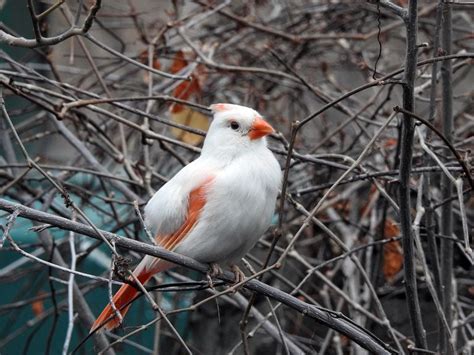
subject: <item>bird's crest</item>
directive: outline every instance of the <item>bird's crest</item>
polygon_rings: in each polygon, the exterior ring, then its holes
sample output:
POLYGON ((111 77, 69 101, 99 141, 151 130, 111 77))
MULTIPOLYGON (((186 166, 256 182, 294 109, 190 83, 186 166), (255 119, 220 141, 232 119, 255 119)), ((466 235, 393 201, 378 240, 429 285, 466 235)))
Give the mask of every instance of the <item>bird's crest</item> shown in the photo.
POLYGON ((222 103, 218 103, 216 104, 212 104, 210 107, 212 111, 216 113, 219 112, 223 112, 230 109, 230 105, 228 104, 222 103))

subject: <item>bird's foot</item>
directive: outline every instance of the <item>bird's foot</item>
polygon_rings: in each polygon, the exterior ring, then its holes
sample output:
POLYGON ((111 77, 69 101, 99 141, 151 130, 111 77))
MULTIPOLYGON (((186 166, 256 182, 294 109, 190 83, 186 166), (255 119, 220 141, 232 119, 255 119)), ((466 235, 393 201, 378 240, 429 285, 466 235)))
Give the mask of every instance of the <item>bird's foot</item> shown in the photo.
POLYGON ((212 290, 214 288, 213 281, 212 279, 222 274, 223 272, 222 268, 216 263, 210 263, 210 269, 206 275, 209 285, 209 286, 212 290))
POLYGON ((243 271, 235 264, 234 264, 232 265, 231 266, 231 270, 234 274, 234 284, 238 284, 244 281, 245 279, 245 275, 243 271))

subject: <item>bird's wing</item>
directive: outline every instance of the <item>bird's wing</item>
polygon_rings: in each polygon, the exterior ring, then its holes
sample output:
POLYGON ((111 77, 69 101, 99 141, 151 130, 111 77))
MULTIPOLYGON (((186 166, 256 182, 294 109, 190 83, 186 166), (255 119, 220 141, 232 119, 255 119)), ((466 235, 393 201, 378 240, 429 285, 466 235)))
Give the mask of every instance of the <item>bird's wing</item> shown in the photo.
MULTIPOLYGON (((157 244, 168 250, 174 250, 179 243, 184 239, 196 224, 203 209, 206 203, 206 193, 214 179, 214 175, 209 170, 203 170, 196 164, 197 168, 193 166, 182 174, 184 169, 176 175, 156 193, 147 205, 145 209, 145 217, 148 224, 156 226, 154 233, 157 244)), ((134 271, 135 275, 149 274, 150 278, 154 274, 170 267, 170 263, 160 259, 147 255, 140 263, 134 271)))
MULTIPOLYGON (((198 220, 202 210, 206 203, 206 194, 208 189, 212 184, 217 173, 209 164, 198 159, 184 168, 159 190, 155 194, 145 207, 145 222, 155 237, 158 244, 162 247, 168 250, 174 250, 179 243, 185 238, 195 225, 198 220)), ((155 258, 146 256, 137 269, 142 266, 145 271, 162 268, 157 263, 164 263, 155 258)))
MULTIPOLYGON (((165 234, 158 231, 156 235, 156 239, 159 245, 168 250, 173 250, 186 236, 197 222, 202 210, 206 203, 206 194, 207 188, 211 185, 214 178, 212 174, 202 174, 196 176, 194 181, 186 184, 185 180, 181 181, 182 177, 177 175, 169 182, 171 186, 165 194, 157 192, 153 198, 162 196, 164 200, 155 200, 152 204, 148 203, 145 212, 148 223, 151 223, 150 218, 157 218, 161 217, 166 218, 166 222, 171 223, 170 218, 179 218, 181 225, 176 228, 173 232, 165 234), (180 183, 181 192, 191 188, 191 191, 185 196, 176 196, 175 204, 172 203, 172 196, 167 196, 174 188, 179 187, 180 183), (164 209, 175 210, 168 213, 164 213, 160 210, 154 209, 164 209), (184 207, 185 211, 181 211, 184 207)), ((103 326, 108 329, 113 329, 120 325, 121 319, 116 316, 116 310, 121 313, 122 318, 126 314, 132 301, 139 292, 136 287, 125 283, 113 297, 114 307, 107 305, 92 326, 91 331, 92 332, 103 326)), ((165 270, 173 265, 168 262, 152 256, 146 255, 133 272, 140 282, 144 284, 155 274, 165 270)), ((188 177, 186 173, 181 175, 188 177)), ((161 231, 166 230, 163 226, 161 231)), ((174 226, 176 221, 172 221, 174 226)))
POLYGON ((168 234, 163 234, 157 233, 156 238, 159 245, 168 250, 173 250, 176 246, 189 232, 196 223, 202 210, 206 203, 206 191, 212 183, 214 177, 209 176, 199 185, 194 188, 189 194, 187 201, 187 208, 186 215, 182 224, 174 233, 168 234))
POLYGON ((204 185, 208 184, 210 179, 215 175, 214 170, 199 158, 178 172, 175 176, 159 189, 149 201, 145 207, 145 223, 154 236, 160 236, 160 241, 166 236, 170 236, 177 232, 186 222, 187 217, 189 213, 189 201, 192 193, 204 185))

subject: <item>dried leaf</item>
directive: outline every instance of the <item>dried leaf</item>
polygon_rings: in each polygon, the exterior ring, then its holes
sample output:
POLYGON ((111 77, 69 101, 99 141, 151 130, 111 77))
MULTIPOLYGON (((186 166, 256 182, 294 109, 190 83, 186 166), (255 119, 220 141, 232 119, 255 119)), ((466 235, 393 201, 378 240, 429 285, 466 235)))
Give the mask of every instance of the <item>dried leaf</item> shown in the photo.
MULTIPOLYGON (((397 240, 388 243, 384 245, 383 254, 384 256, 383 271, 385 279, 389 282, 392 282, 396 274, 402 269, 403 265, 403 259, 401 243, 397 240)), ((387 217, 385 224, 384 231, 384 235, 385 239, 389 239, 400 235, 400 230, 396 223, 391 219, 387 217)))
POLYGON ((360 218, 362 219, 366 217, 374 206, 374 198, 377 198, 379 194, 375 184, 372 184, 369 191, 367 198, 361 207, 359 212, 361 217, 360 218))
POLYGON ((389 138, 385 140, 384 144, 384 148, 392 148, 396 146, 398 141, 396 138, 389 138))
MULTIPOLYGON (((192 80, 184 82, 177 86, 173 93, 173 96, 180 99, 187 100, 192 94, 201 93, 201 89, 198 81, 192 75, 192 80)), ((171 112, 179 112, 185 107, 181 104, 173 103, 170 109, 171 112)))
MULTIPOLYGON (((32 310, 35 316, 37 317, 41 315, 44 311, 44 303, 42 299, 34 301, 31 305, 32 309, 32 310)), ((40 296, 44 293, 40 291, 40 292, 37 293, 38 296, 40 296)))
POLYGON ((173 57, 173 62, 169 70, 170 72, 174 74, 176 73, 188 65, 188 61, 185 58, 184 51, 180 50, 176 53, 176 54, 174 58, 173 57))
MULTIPOLYGON (((176 112, 171 111, 171 120, 174 122, 185 125, 189 127, 195 128, 207 131, 209 125, 209 121, 208 117, 204 115, 185 106, 179 105, 181 108, 176 112)), ((204 137, 193 133, 188 132, 178 128, 173 127, 170 132, 178 139, 188 144, 196 145, 202 142, 204 137)))
MULTIPOLYGON (((209 119, 204 115, 184 105, 173 103, 170 108, 171 117, 171 121, 181 124, 206 131, 209 126, 209 119)), ((180 99, 187 100, 191 98, 191 97, 199 99, 202 92, 201 87, 206 77, 206 73, 204 67, 198 66, 192 75, 190 81, 184 81, 177 86, 173 92, 173 96, 180 99)), ((201 143, 204 137, 176 128, 172 128, 171 133, 178 139, 186 143, 194 145, 201 143)), ((170 68, 170 73, 176 73, 188 65, 188 61, 183 51, 178 51, 170 68)))
MULTIPOLYGON (((206 72, 204 66, 198 66, 195 71, 191 76, 191 81, 184 81, 177 86, 173 92, 173 96, 184 100, 188 100, 192 96, 200 96, 201 92, 201 86, 204 81, 206 77, 206 72)), ((175 74, 187 66, 188 62, 183 51, 178 51, 176 55, 170 68, 171 73, 175 74)), ((173 112, 179 111, 182 105, 177 104, 173 104, 172 107, 173 112)))
MULTIPOLYGON (((147 65, 149 64, 148 53, 148 49, 145 49, 139 54, 138 59, 143 64, 147 65)), ((152 66, 153 68, 158 70, 161 68, 161 64, 159 60, 154 55, 152 62, 152 66)), ((145 71, 143 75, 143 79, 146 85, 149 81, 150 74, 149 72, 145 71)))
MULTIPOLYGON (((138 58, 140 62, 146 65, 148 65, 149 62, 148 57, 148 49, 145 49, 140 53, 138 58)), ((161 68, 161 64, 159 60, 154 56, 152 63, 152 67, 155 69, 159 70, 161 68)))

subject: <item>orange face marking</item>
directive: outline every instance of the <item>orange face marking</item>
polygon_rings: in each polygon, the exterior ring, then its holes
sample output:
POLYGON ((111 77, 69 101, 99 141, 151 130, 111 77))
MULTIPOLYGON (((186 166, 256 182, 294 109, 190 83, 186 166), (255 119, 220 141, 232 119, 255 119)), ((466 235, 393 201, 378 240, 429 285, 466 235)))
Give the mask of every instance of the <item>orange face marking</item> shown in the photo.
POLYGON ((221 112, 225 111, 229 109, 228 105, 223 103, 218 103, 216 104, 212 104, 210 107, 213 112, 221 112))
POLYGON ((260 117, 256 117, 249 131, 248 135, 252 141, 253 140, 254 140, 265 136, 274 132, 274 131, 273 127, 262 118, 260 117))

